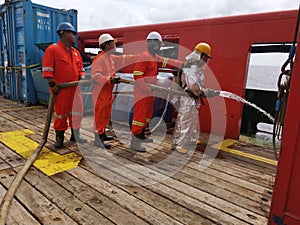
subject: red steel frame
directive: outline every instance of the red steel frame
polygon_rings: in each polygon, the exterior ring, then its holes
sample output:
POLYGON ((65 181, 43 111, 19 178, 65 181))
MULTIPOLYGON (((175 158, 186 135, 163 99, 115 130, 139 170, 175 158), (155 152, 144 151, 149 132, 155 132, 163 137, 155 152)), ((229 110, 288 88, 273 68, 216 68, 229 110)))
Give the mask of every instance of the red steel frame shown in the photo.
MULTIPOLYGON (((300 92, 299 88, 300 86, 300 48, 297 48, 290 87, 290 91, 285 119, 279 160, 277 169, 277 173, 274 187, 269 220, 269 224, 276 225, 274 224, 300 225, 300 199, 299 195, 300 189, 300 106, 299 102, 300 92)), ((298 45, 300 42, 300 38, 298 33, 298 45)))

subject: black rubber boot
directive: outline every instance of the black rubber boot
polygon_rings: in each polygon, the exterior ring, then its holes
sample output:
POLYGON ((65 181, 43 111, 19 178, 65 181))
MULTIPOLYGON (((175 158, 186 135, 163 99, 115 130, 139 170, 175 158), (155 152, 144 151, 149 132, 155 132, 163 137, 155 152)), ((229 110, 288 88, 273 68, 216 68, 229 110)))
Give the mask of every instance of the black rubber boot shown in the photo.
POLYGON ((104 134, 101 134, 101 138, 103 141, 107 141, 114 140, 113 136, 107 136, 106 133, 102 133, 104 134))
POLYGON ((94 135, 95 135, 94 147, 95 146, 102 148, 104 147, 106 149, 110 149, 111 145, 104 142, 104 139, 103 141, 102 136, 95 133, 94 135))
POLYGON ((141 140, 140 141, 140 142, 147 143, 153 143, 153 140, 147 137, 147 135, 146 137, 144 133, 139 134, 133 136, 141 140))
POLYGON ((71 128, 71 134, 70 141, 80 143, 87 143, 87 139, 83 138, 80 134, 80 130, 79 129, 75 129, 71 128))
POLYGON ((145 136, 147 137, 151 135, 151 130, 147 127, 145 128, 144 128, 142 132, 144 135, 145 136))
POLYGON ((54 145, 55 148, 63 148, 64 136, 65 131, 63 130, 57 130, 55 131, 56 135, 56 141, 54 145))

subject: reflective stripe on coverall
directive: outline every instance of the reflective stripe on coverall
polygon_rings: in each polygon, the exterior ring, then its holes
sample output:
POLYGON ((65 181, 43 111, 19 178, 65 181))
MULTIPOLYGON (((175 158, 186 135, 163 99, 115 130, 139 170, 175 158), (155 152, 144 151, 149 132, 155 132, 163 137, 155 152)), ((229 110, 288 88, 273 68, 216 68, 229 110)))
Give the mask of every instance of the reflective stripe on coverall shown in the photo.
POLYGON ((92 93, 92 97, 94 106, 94 120, 95 126, 94 128, 96 133, 101 134, 105 133, 105 128, 108 124, 111 116, 112 106, 114 98, 113 93, 114 84, 110 84, 110 76, 115 76, 115 72, 121 69, 130 64, 134 63, 138 56, 134 55, 123 55, 119 56, 106 54, 105 51, 103 51, 95 57, 92 64, 91 77, 95 81, 92 93))
MULTIPOLYGON (((57 84, 68 82, 78 81, 80 76, 85 76, 85 71, 83 67, 82 59, 80 53, 75 48, 71 47, 70 52, 66 47, 60 40, 56 43, 49 46, 46 50, 43 59, 42 64, 43 78, 53 78, 54 82, 57 84)), ((68 126, 67 119, 69 119, 69 126, 74 129, 79 129, 82 120, 83 114, 83 108, 82 97, 81 93, 80 88, 74 87, 62 88, 57 95, 54 106, 55 115, 54 126, 54 130, 67 130, 68 126), (73 102, 76 103, 73 106, 73 102)))
MULTIPOLYGON (((199 108, 196 104, 195 99, 190 97, 180 96, 180 106, 178 110, 178 114, 175 127, 173 144, 177 150, 182 148, 192 150, 196 146, 196 142, 198 138, 199 125, 199 121, 198 114, 199 108)), ((186 85, 189 90, 194 84, 197 84, 201 90, 203 88, 204 80, 203 70, 195 65, 193 65, 189 68, 183 68, 183 72, 186 85)))
POLYGON ((156 55, 154 56, 147 50, 141 54, 139 59, 135 66, 133 75, 136 81, 137 85, 134 86, 134 110, 132 124, 132 134, 135 135, 141 134, 144 128, 146 128, 152 118, 154 97, 153 98, 153 93, 149 93, 150 89, 146 83, 155 84, 156 82, 156 77, 158 73, 158 68, 179 68, 182 66, 182 62, 177 60, 167 58, 156 55))

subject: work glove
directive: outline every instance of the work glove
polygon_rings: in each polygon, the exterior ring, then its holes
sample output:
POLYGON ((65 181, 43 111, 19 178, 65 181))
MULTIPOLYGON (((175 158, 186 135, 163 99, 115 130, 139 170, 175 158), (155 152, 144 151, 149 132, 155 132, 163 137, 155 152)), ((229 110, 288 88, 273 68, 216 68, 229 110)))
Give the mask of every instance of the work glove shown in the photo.
POLYGON ((199 97, 195 95, 191 90, 187 89, 185 89, 185 91, 189 96, 190 97, 194 99, 197 99, 199 97))
POLYGON ((52 91, 52 93, 57 95, 59 93, 60 89, 60 87, 53 81, 52 81, 48 83, 52 91))
POLYGON ((78 81, 85 80, 86 80, 86 77, 84 76, 78 76, 78 81))
POLYGON ((117 84, 121 82, 121 78, 120 77, 112 76, 110 78, 110 83, 113 84, 117 84))

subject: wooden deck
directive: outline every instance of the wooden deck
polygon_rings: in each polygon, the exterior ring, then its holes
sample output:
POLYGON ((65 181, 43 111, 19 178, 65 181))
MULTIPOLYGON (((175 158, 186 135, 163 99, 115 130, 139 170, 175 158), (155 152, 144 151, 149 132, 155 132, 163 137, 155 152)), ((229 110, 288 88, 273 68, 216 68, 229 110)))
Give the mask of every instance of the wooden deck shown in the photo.
MULTIPOLYGON (((70 136, 70 130, 66 134, 65 148, 58 150, 53 147, 54 139, 54 131, 51 125, 48 141, 40 157, 30 170, 21 184, 12 203, 7 220, 7 225, 16 224, 84 224, 88 225, 117 224, 158 224, 201 224, 205 225, 216 224, 251 224, 260 225, 267 224, 270 204, 276 167, 272 150, 238 141, 225 139, 221 146, 220 140, 209 138, 209 134, 201 134, 202 144, 197 147, 195 151, 185 155, 177 153, 171 150, 171 141, 172 135, 168 134, 162 143, 155 141, 162 136, 154 136, 154 144, 146 147, 150 150, 146 153, 137 153, 131 150, 127 146, 129 139, 123 137, 121 142, 116 140, 111 142, 113 148, 109 151, 93 147, 92 116, 86 115, 84 119, 82 133, 89 141, 86 145, 77 145, 68 141, 70 136), (214 161, 206 168, 202 165, 210 158, 214 161), (153 150, 153 145, 157 145, 153 150)), ((36 106, 28 107, 0 97, 0 198, 2 198, 16 175, 41 140, 47 109, 42 106, 36 106)))

